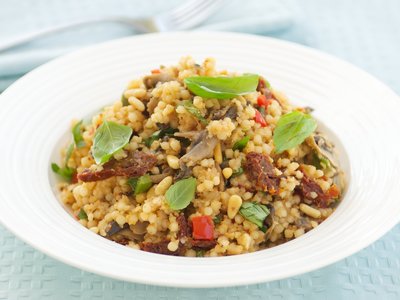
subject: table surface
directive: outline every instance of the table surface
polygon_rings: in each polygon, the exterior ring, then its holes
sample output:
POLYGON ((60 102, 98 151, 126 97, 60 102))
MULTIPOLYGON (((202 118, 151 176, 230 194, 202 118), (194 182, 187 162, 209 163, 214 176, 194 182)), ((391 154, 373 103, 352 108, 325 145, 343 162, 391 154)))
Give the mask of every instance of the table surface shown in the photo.
MULTIPOLYGON (((375 243, 356 254, 332 265, 309 273, 278 281, 248 286, 228 288, 199 290, 158 287, 119 281, 82 271, 59 262, 37 251, 21 241, 0 225, 0 299, 378 299, 400 299, 400 224, 375 243)), ((280 9, 287 9, 292 13, 294 21, 293 27, 275 32, 269 35, 307 45, 335 55, 363 68, 385 82, 398 93, 400 92, 400 58, 400 19, 398 15, 400 8, 400 0, 370 0, 366 1, 326 0, 284 0, 280 9)), ((150 14, 167 9, 180 1, 142 1, 118 0, 114 1, 102 0, 73 0, 67 1, 31 0, 18 0, 14 1, 0 0, 0 38, 20 32, 26 28, 42 27, 78 17, 86 17, 98 14, 129 12, 133 14, 150 14)), ((88 31, 82 30, 53 39, 41 41, 16 50, 22 52, 31 47, 47 47, 51 43, 64 47, 77 42, 81 45, 128 34, 125 29, 112 28, 106 34, 99 32, 86 39, 88 31)), ((269 13, 267 1, 248 0, 244 8, 240 0, 232 0, 228 9, 219 12, 213 19, 232 18, 244 13, 249 16, 269 13)))

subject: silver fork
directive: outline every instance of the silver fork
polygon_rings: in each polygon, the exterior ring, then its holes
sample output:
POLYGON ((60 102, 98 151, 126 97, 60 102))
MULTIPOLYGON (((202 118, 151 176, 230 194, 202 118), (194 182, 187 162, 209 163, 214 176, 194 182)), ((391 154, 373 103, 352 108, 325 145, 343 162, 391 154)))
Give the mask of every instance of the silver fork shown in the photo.
POLYGON ((84 20, 39 30, 15 37, 4 43, 0 43, 0 52, 26 43, 45 36, 83 26, 106 22, 119 23, 130 26, 142 33, 158 32, 174 30, 185 30, 193 27, 201 23, 220 7, 224 0, 191 0, 170 11, 152 17, 146 18, 112 17, 107 17, 84 20))

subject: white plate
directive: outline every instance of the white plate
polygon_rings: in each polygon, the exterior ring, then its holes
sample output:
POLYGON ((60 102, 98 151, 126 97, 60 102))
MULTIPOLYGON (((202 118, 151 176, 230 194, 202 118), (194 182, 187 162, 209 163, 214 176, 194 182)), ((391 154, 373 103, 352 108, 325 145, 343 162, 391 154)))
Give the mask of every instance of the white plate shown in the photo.
POLYGON ((400 100, 390 89, 366 73, 345 62, 303 46, 268 38, 229 33, 197 33, 196 32, 146 35, 117 40, 82 50, 55 60, 33 71, 14 84, 0 96, 0 156, 2 161, 0 169, 0 216, 2 223, 21 239, 56 259, 85 270, 120 279, 142 283, 184 287, 211 287, 248 284, 284 278, 325 266, 341 259, 367 246, 393 227, 400 220, 400 172, 398 139, 400 100), (315 108, 315 115, 337 136, 345 147, 349 159, 347 164, 343 151, 343 160, 350 177, 350 184, 344 200, 332 216, 316 229, 297 239, 274 248, 245 255, 205 259, 163 256, 130 249, 109 241, 89 231, 74 220, 59 203, 52 190, 51 182, 54 178, 49 166, 60 148, 60 141, 67 131, 72 118, 81 118, 118 99, 127 82, 131 79, 146 73, 162 64, 176 64, 180 56, 191 54, 198 61, 209 56, 216 57, 218 68, 263 74, 275 86, 289 94, 293 102, 315 108))

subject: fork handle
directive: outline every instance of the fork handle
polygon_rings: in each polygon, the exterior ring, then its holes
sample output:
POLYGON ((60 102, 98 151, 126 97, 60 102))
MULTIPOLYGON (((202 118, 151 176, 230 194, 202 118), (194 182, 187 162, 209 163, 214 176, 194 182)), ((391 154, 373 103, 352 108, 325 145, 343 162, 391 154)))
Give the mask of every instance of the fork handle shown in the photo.
POLYGON ((145 32, 149 31, 143 26, 142 21, 138 19, 137 20, 121 17, 109 17, 105 18, 99 18, 77 21, 62 25, 59 25, 34 31, 29 33, 20 35, 10 39, 4 42, 0 43, 0 52, 19 46, 32 41, 36 39, 51 35, 57 33, 84 26, 92 25, 98 23, 110 22, 115 23, 119 23, 133 27, 141 32, 145 32))

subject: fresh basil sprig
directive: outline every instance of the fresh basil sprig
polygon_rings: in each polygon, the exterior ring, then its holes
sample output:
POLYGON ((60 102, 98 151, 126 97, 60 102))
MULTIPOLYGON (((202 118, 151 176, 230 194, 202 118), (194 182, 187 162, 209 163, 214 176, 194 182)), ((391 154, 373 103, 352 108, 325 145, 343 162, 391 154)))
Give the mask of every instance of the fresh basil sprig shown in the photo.
POLYGON ((137 178, 138 177, 128 179, 128 183, 131 187, 134 192, 135 196, 136 195, 146 192, 150 189, 153 184, 152 179, 151 181, 150 175, 146 174, 137 178))
POLYGON ((275 153, 280 153, 284 151, 292 148, 300 144, 316 129, 317 125, 316 121, 309 115, 298 111, 294 111, 289 113, 282 116, 279 120, 274 130, 273 137, 275 148, 275 153))
POLYGON ((233 151, 237 150, 241 151, 246 147, 248 142, 250 138, 249 136, 246 136, 240 140, 236 141, 232 148, 233 151))
POLYGON ((196 179, 193 177, 189 177, 189 178, 178 181, 171 186, 169 188, 166 193, 166 200, 171 209, 176 210, 180 210, 186 208, 191 202, 195 198, 196 184, 196 179))
POLYGON ((93 145, 91 150, 94 158, 97 164, 102 164, 106 162, 110 159, 112 155, 121 149, 129 143, 130 138, 132 134, 132 128, 109 121, 104 121, 102 125, 97 129, 93 141, 93 145))
POLYGON ((197 118, 203 125, 207 125, 209 122, 208 120, 204 118, 199 109, 195 107, 193 103, 189 100, 183 100, 182 103, 183 107, 191 114, 197 118))
POLYGON ((184 78, 184 82, 190 91, 196 95, 206 98, 227 99, 231 99, 237 96, 247 94, 256 91, 258 84, 259 76, 255 74, 243 74, 245 75, 234 77, 225 77, 221 76, 215 77, 199 76, 184 78))
POLYGON ((82 120, 76 124, 72 129, 73 138, 76 146, 77 148, 81 148, 85 146, 86 144, 83 138, 82 133, 81 134, 83 120, 82 120))
POLYGON ((246 219, 251 222, 255 224, 260 228, 263 229, 264 227, 264 221, 266 218, 270 213, 269 209, 265 206, 261 204, 250 202, 244 202, 241 207, 239 211, 240 214, 246 219))
POLYGON ((66 180, 70 182, 74 173, 75 173, 75 170, 72 168, 66 167, 68 166, 62 167, 62 168, 55 163, 52 163, 51 166, 52 170, 57 174, 62 177, 66 180))
POLYGON ((70 182, 74 173, 75 173, 75 169, 68 167, 68 162, 71 156, 74 149, 74 143, 71 143, 68 147, 66 153, 64 165, 66 166, 62 167, 58 166, 56 163, 52 163, 51 166, 52 170, 57 174, 62 177, 66 180, 70 182))

